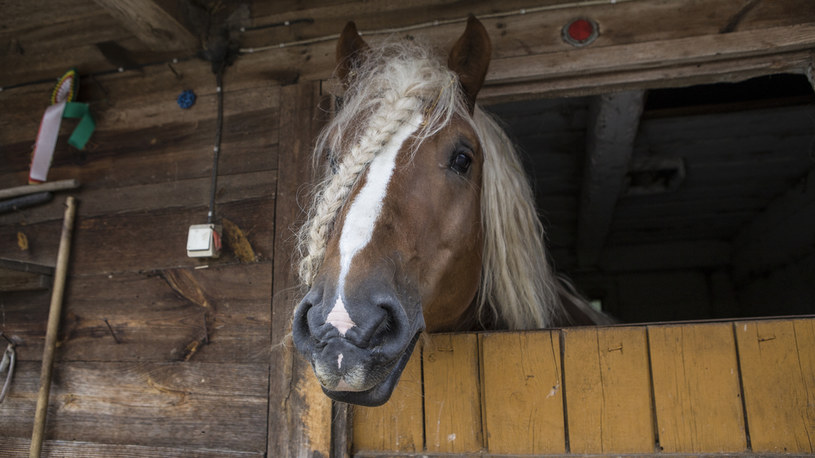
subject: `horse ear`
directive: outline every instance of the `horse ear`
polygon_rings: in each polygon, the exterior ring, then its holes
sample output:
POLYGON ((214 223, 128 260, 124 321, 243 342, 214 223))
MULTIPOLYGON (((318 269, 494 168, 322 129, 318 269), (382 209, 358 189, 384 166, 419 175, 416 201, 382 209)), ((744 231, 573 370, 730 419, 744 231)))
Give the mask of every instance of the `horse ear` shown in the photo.
POLYGON ((350 82, 351 70, 357 65, 362 53, 369 49, 368 45, 360 36, 357 30, 355 23, 351 21, 347 23, 339 38, 336 49, 337 69, 337 73, 345 88, 349 86, 350 82))
POLYGON ((482 23, 471 14, 468 19, 466 28, 463 34, 453 46, 448 59, 448 67, 458 75, 463 91, 468 101, 470 112, 473 112, 477 95, 483 84, 491 56, 491 43, 488 35, 482 23))

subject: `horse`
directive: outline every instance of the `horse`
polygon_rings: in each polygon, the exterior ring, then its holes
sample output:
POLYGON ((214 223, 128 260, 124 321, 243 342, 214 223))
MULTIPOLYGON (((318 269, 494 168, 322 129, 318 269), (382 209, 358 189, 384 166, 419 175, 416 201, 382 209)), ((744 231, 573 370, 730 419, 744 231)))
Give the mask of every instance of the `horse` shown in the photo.
POLYGON ((310 363, 325 394, 334 400, 373 407, 387 402, 422 333, 487 329, 532 329, 574 324, 605 323, 609 320, 591 308, 567 282, 554 274, 548 263, 544 245, 544 231, 534 205, 533 193, 517 151, 500 125, 475 102, 487 72, 492 46, 483 24, 470 15, 464 32, 452 47, 446 62, 412 40, 392 40, 374 50, 361 38, 353 22, 348 23, 337 41, 337 76, 345 89, 340 109, 316 139, 315 157, 327 164, 324 178, 316 187, 307 219, 298 233, 298 271, 304 294, 293 315, 292 336, 296 348, 310 363))

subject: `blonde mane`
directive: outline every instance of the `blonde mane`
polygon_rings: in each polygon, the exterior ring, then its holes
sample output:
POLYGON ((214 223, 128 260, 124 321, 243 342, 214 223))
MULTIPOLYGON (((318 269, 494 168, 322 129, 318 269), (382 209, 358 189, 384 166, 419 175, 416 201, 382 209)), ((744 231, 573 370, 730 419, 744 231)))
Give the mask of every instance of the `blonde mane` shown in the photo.
POLYGON ((507 329, 529 329, 551 326, 562 310, 558 282, 551 272, 545 256, 544 231, 534 207, 534 197, 516 151, 504 132, 491 117, 478 107, 471 117, 454 73, 424 47, 411 42, 390 42, 362 57, 363 65, 352 69, 352 78, 339 111, 317 138, 314 163, 323 162, 327 164, 324 178, 316 188, 306 222, 298 233, 299 275, 303 285, 310 286, 323 260, 326 244, 338 215, 354 185, 386 141, 418 110, 424 110, 424 122, 414 136, 414 150, 445 126, 455 116, 470 122, 479 137, 485 156, 482 189, 483 263, 477 313, 480 322, 507 329))

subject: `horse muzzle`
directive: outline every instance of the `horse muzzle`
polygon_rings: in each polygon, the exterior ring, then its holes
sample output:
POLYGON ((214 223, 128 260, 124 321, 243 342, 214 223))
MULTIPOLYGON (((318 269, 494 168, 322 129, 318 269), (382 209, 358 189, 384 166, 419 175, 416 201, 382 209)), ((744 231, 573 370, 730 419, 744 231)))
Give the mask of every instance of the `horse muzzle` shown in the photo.
POLYGON ((292 331, 294 343, 298 350, 312 365, 314 372, 326 395, 337 401, 367 406, 377 406, 385 403, 390 397, 424 327, 420 304, 413 304, 413 313, 409 313, 395 294, 389 293, 366 294, 359 297, 342 297, 332 294, 327 302, 320 289, 312 289, 300 303, 295 311, 292 331))

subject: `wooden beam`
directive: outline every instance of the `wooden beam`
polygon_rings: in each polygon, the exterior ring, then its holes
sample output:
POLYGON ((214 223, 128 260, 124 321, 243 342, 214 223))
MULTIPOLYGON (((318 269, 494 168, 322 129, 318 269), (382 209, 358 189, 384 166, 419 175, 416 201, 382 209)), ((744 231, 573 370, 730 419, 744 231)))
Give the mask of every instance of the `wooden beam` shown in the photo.
POLYGON ((596 97, 591 104, 588 122, 586 152, 578 222, 578 232, 577 251, 579 264, 584 267, 596 264, 610 227, 615 206, 623 188, 643 107, 644 91, 628 91, 615 94, 609 94, 596 97))
POLYGON ((279 175, 275 215, 273 286, 272 317, 272 347, 270 367, 270 382, 267 456, 281 457, 310 456, 330 456, 332 427, 332 401, 322 392, 309 364, 297 352, 290 340, 292 316, 297 301, 298 283, 293 270, 294 256, 292 229, 304 220, 304 214, 299 204, 298 194, 312 179, 312 148, 315 136, 323 125, 318 113, 325 112, 325 106, 319 107, 327 99, 320 96, 319 83, 308 83, 282 87, 280 125, 280 148, 287 153, 279 157, 279 175))
POLYGON ((606 47, 590 47, 576 51, 572 50, 554 53, 523 56, 499 59, 491 63, 487 84, 497 84, 537 80, 543 77, 554 79, 575 76, 589 72, 596 74, 635 70, 646 70, 654 68, 667 68, 678 65, 698 64, 759 56, 773 55, 809 49, 815 44, 815 24, 800 24, 792 26, 768 28, 735 33, 697 36, 606 47))
POLYGON ((193 33, 174 17, 162 8, 154 0, 93 0, 153 51, 192 51, 199 47, 199 41, 193 33))
POLYGON ((755 218, 734 237, 733 265, 735 278, 737 282, 751 274, 758 274, 770 272, 813 252, 813 234, 815 234, 815 185, 815 167, 794 186, 771 202, 764 211, 755 218))
POLYGON ((53 267, 29 263, 21 261, 9 260, 0 258, 0 291, 27 291, 49 289, 54 271, 53 267))

